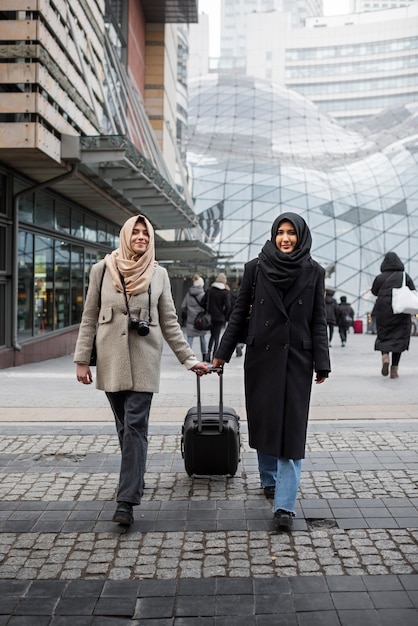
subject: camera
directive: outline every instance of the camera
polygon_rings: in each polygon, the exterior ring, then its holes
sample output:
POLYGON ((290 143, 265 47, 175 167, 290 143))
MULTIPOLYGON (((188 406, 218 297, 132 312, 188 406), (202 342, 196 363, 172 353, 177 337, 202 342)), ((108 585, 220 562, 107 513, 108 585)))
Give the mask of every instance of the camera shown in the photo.
POLYGON ((145 336, 149 334, 149 322, 145 320, 140 320, 136 318, 131 317, 129 320, 129 329, 136 330, 137 334, 141 336, 145 336))

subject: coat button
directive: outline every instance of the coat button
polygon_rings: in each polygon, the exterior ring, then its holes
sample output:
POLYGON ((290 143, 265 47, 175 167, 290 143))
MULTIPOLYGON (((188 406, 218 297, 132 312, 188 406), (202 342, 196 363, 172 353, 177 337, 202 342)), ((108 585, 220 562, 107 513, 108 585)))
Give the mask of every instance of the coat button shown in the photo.
POLYGON ((270 350, 270 346, 271 345, 267 344, 265 349, 268 350, 270 350))
POLYGON ((126 315, 127 315, 127 311, 123 311, 123 314, 126 315))
POLYGON ((302 299, 299 299, 298 302, 299 306, 300 305, 303 303, 302 299))
POLYGON ((270 321, 266 321, 264 325, 267 327, 270 325, 270 321))
POLYGON ((284 344, 283 347, 286 351, 289 347, 289 344, 284 344))
POLYGON ((265 300, 263 298, 260 300, 260 304, 264 304, 265 300))

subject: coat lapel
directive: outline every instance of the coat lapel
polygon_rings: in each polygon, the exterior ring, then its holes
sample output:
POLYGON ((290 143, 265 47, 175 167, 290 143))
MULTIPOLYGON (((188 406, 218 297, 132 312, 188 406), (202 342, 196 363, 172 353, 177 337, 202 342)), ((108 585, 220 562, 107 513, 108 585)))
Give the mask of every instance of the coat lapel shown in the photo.
POLYGON ((304 290, 309 282, 313 280, 313 265, 309 262, 303 269, 285 296, 284 301, 284 305, 288 311, 292 305, 304 290))
POLYGON ((259 279, 262 283, 262 287, 263 293, 268 294, 269 298, 271 299, 273 303, 286 318, 288 317, 287 312, 280 293, 278 289, 267 280, 264 276, 260 270, 259 275, 259 279))

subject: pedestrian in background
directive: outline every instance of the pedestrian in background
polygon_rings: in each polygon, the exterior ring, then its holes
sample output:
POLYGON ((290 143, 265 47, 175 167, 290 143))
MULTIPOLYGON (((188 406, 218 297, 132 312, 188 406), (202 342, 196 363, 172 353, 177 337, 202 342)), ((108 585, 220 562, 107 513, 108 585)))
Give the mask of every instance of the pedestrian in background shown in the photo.
MULTIPOLYGON (((234 281, 231 286, 230 292, 231 298, 231 310, 230 314, 231 314, 236 301, 238 297, 240 285, 240 281, 234 281)), ((236 357, 242 357, 245 344, 241 342, 239 342, 236 347, 235 353, 236 357)))
POLYGON ((202 355, 202 361, 206 362, 210 361, 207 349, 207 330, 199 330, 195 328, 194 321, 198 313, 205 309, 201 302, 205 294, 204 287, 204 279, 197 274, 193 275, 193 282, 191 286, 188 290, 183 300, 181 307, 186 320, 186 337, 191 349, 193 346, 193 341, 195 337, 199 337, 200 341, 200 347, 202 355))
POLYGON ((206 292, 202 300, 202 304, 211 316, 211 321, 212 325, 208 348, 209 360, 211 360, 213 354, 217 350, 222 329, 229 317, 231 306, 231 298, 229 289, 227 289, 227 279, 225 273, 219 273, 209 289, 206 292))
MULTIPOLYGON (((374 280, 371 291, 377 298, 374 309, 376 321, 377 336, 375 342, 375 350, 380 351, 382 355, 382 362, 381 375, 388 376, 390 367, 390 378, 399 378, 398 368, 402 352, 409 349, 411 330, 411 314, 394 314, 392 308, 392 289, 401 287, 403 280, 404 265, 396 253, 390 252, 385 255, 380 268, 381 272, 374 280)), ((406 284, 411 290, 415 289, 412 279, 406 273, 406 284)))
POLYGON ((246 334, 246 348, 244 366, 246 406, 250 447, 257 449, 261 485, 266 496, 273 499, 274 520, 278 530, 290 530, 292 526, 303 458, 305 454, 306 436, 311 389, 314 370, 317 384, 324 383, 330 371, 325 302, 324 270, 310 255, 312 239, 309 228, 301 216, 289 212, 281 215, 273 223, 270 237, 257 257, 246 264, 239 294, 220 344, 213 360, 213 366, 222 366, 229 361, 240 338, 246 334))
POLYGON ((325 296, 326 313, 326 317, 328 329, 328 338, 329 346, 331 347, 334 332, 334 328, 337 324, 337 302, 334 296, 335 291, 331 289, 326 289, 325 296))
POLYGON ((341 340, 341 346, 345 347, 347 340, 347 335, 349 328, 354 325, 354 310, 348 302, 346 296, 340 296, 340 302, 337 306, 337 322, 340 336, 341 340))
POLYGON ((155 262, 154 233, 151 223, 143 216, 139 215, 127 219, 120 232, 120 247, 91 268, 87 294, 74 355, 77 380, 85 385, 94 382, 89 363, 97 325, 97 354, 96 387, 105 392, 113 412, 121 451, 121 462, 116 510, 112 521, 126 526, 133 524, 133 507, 140 504, 143 492, 148 443, 148 423, 153 393, 159 391, 161 360, 164 338, 181 363, 188 369, 201 375, 209 372, 208 364, 198 361, 185 339, 178 321, 167 271, 155 262))

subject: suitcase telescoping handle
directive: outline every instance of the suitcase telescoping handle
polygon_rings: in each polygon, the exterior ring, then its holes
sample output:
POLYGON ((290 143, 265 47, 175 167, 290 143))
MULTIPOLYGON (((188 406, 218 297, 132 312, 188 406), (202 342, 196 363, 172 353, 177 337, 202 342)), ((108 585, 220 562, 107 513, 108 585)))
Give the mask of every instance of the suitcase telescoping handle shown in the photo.
MULTIPOLYGON (((219 380, 219 432, 222 432, 224 427, 223 422, 223 367, 214 367, 210 366, 210 372, 217 372, 219 380)), ((197 430, 200 434, 202 431, 201 398, 201 391, 200 376, 196 375, 197 383, 197 430)))

